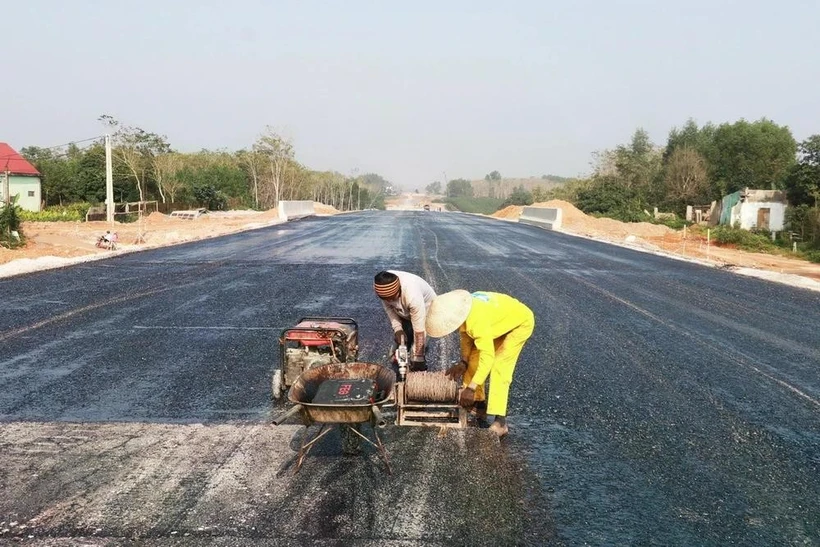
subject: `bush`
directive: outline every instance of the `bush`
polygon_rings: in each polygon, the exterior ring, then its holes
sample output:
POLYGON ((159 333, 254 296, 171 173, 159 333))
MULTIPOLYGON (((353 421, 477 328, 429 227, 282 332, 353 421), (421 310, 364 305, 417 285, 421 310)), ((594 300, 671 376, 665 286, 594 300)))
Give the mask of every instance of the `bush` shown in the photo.
POLYGON ((509 197, 501 205, 498 209, 512 205, 519 206, 528 206, 533 204, 534 200, 532 193, 524 189, 523 184, 515 188, 509 197))
POLYGON ((733 245, 742 250, 759 252, 772 250, 777 248, 768 236, 733 227, 721 225, 714 228, 711 233, 712 238, 715 243, 721 245, 733 245))
POLYGON ((809 251, 804 254, 805 258, 809 261, 815 263, 820 263, 820 251, 809 251))
POLYGON ((664 225, 672 229, 677 230, 682 230, 684 227, 693 225, 691 224, 693 223, 688 221, 683 218, 677 217, 672 218, 650 219, 650 222, 654 224, 664 225))
POLYGON ((16 198, 9 206, 3 205, 0 209, 0 246, 8 248, 14 248, 20 246, 24 243, 23 237, 20 231, 20 220, 19 216, 21 209, 15 204, 16 198))
POLYGON ((643 211, 644 207, 641 198, 634 189, 624 187, 618 179, 613 177, 601 177, 588 186, 578 191, 575 205, 583 212, 591 215, 611 218, 625 222, 636 222, 647 221, 648 217, 643 211))
POLYGON ((38 212, 26 211, 22 211, 20 215, 21 220, 29 222, 44 222, 67 221, 75 222, 85 220, 85 215, 92 204, 84 202, 79 202, 70 204, 50 206, 38 212))
POLYGON ((222 210, 227 209, 227 196, 213 185, 209 184, 198 184, 193 187, 193 195, 197 203, 211 211, 222 210))

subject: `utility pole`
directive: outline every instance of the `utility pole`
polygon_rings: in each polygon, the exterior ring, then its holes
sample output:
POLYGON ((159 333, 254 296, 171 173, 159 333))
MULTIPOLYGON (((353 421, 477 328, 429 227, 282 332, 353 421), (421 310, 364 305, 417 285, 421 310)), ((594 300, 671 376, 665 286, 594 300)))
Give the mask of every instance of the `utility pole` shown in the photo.
POLYGON ((447 183, 447 177, 446 172, 443 172, 444 178, 444 193, 446 197, 450 197, 449 195, 449 191, 447 183))
POLYGON ((10 204, 10 185, 9 181, 10 173, 8 167, 8 161, 7 161, 4 175, 3 190, 4 201, 7 208, 10 204))
POLYGON ((114 206, 113 183, 112 152, 110 135, 106 133, 105 138, 106 173, 106 202, 107 222, 113 225, 114 221, 114 206))

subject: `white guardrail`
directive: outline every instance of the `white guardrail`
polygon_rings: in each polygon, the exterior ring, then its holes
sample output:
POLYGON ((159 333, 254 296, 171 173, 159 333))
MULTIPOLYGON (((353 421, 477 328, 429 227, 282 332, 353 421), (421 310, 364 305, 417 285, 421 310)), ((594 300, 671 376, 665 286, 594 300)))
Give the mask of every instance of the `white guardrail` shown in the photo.
POLYGON ((306 216, 316 215, 313 201, 290 201, 280 200, 278 204, 278 212, 279 218, 285 221, 306 216))
POLYGON ((562 222, 562 209, 558 208, 524 207, 518 222, 525 224, 537 226, 547 229, 554 230, 560 230, 562 222))

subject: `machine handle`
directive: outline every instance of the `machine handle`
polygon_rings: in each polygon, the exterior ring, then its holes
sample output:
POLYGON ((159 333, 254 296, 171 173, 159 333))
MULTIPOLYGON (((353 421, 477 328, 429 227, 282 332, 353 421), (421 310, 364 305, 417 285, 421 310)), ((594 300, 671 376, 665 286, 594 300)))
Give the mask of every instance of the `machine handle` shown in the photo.
POLYGON ((285 421, 294 415, 302 410, 302 404, 296 404, 287 411, 277 417, 273 419, 272 423, 277 426, 282 424, 285 421))

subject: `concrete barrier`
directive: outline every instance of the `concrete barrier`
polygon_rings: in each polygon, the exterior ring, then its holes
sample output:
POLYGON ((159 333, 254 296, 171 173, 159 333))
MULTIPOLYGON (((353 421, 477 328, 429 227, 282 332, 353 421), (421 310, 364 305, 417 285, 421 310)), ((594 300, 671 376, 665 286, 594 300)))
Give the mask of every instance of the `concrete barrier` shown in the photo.
POLYGON ((316 215, 313 201, 290 201, 280 200, 278 204, 278 212, 279 218, 285 221, 306 216, 316 215))
POLYGON ((518 221, 524 224, 533 225, 552 230, 557 230, 561 228, 562 220, 562 209, 558 208, 523 207, 522 213, 518 221))

